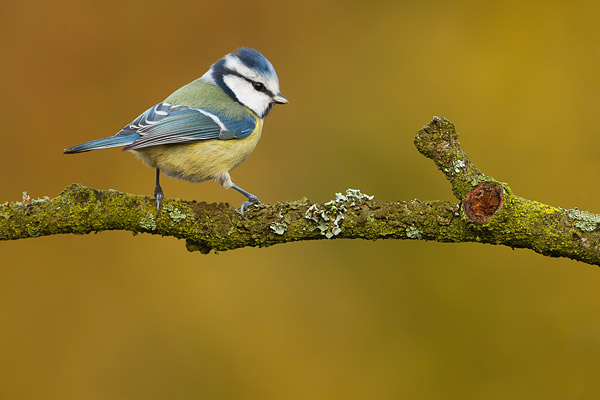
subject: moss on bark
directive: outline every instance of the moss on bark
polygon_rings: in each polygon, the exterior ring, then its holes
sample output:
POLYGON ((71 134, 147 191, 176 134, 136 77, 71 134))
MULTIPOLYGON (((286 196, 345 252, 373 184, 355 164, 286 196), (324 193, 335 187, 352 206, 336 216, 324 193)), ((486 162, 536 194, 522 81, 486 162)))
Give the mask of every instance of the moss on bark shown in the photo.
POLYGON ((337 194, 333 200, 323 203, 313 203, 305 199, 249 208, 244 217, 228 204, 165 199, 157 216, 154 198, 110 190, 102 191, 76 184, 69 185, 54 199, 47 198, 32 200, 24 193, 24 201, 0 204, 0 240, 10 240, 68 233, 80 234, 108 230, 128 230, 135 234, 140 232, 186 239, 187 250, 207 253, 211 250, 223 251, 249 246, 260 247, 295 241, 342 238, 351 239, 397 239, 430 240, 441 242, 478 242, 530 249, 547 256, 565 257, 600 266, 600 215, 578 210, 565 210, 515 196, 508 185, 483 174, 462 151, 454 125, 443 118, 436 117, 416 134, 415 143, 419 151, 434 162, 451 183, 453 192, 460 202, 411 200, 387 202, 372 200, 358 191, 349 189, 345 195, 337 194), (465 213, 462 205, 465 198, 483 186, 496 188, 501 199, 499 207, 492 207, 484 222, 474 220, 472 213, 465 213))

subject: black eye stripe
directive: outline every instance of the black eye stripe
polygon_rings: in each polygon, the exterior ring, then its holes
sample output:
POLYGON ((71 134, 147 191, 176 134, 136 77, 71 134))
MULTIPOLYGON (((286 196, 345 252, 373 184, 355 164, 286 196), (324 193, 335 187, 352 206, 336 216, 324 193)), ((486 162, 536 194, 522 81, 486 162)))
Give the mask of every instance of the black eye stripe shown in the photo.
POLYGON ((251 83, 255 90, 266 94, 272 97, 275 95, 270 91, 269 91, 263 83, 254 81, 243 76, 241 77, 243 78, 250 83, 251 83))
POLYGON ((264 93, 271 97, 271 98, 274 97, 274 93, 267 89, 265 85, 260 82, 257 82, 250 79, 242 75, 236 71, 230 70, 231 69, 227 69, 223 71, 224 76, 225 75, 231 75, 239 77, 245 80, 251 84, 255 89, 256 90, 264 93), (261 85, 265 88, 261 90, 260 90, 256 88, 257 83, 261 85))

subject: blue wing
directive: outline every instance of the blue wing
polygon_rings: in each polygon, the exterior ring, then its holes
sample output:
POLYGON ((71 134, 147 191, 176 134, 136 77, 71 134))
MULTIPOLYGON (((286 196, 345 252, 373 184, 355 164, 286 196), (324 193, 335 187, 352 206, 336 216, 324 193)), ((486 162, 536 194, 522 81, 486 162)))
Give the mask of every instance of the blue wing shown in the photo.
POLYGON ((166 113, 157 120, 142 119, 143 115, 138 119, 142 118, 139 122, 135 121, 130 125, 141 138, 126 146, 123 150, 133 150, 158 145, 186 143, 217 139, 224 140, 245 138, 255 130, 255 121, 251 114, 242 119, 228 118, 214 111, 201 108, 191 108, 183 106, 172 106, 169 110, 162 110, 166 113))
POLYGON ((162 102, 148 109, 133 121, 116 134, 115 136, 128 136, 137 133, 139 130, 149 126, 158 122, 172 112, 187 108, 182 106, 172 106, 170 103, 162 102))
POLYGON ((241 119, 228 117, 216 111, 202 108, 194 108, 162 102, 150 108, 112 137, 100 139, 85 143, 66 149, 64 153, 75 153, 110 147, 125 146, 123 150, 133 150, 157 145, 185 143, 217 139, 221 140, 240 139, 248 136, 254 131, 256 124, 254 117, 250 114, 241 119))
POLYGON ((254 119, 250 114, 245 118, 240 120, 225 117, 216 113, 200 108, 192 108, 177 106, 158 121, 141 126, 136 132, 141 137, 123 150, 133 150, 156 145, 196 142, 204 140, 218 139, 223 140, 244 138, 252 133, 256 125, 254 119))

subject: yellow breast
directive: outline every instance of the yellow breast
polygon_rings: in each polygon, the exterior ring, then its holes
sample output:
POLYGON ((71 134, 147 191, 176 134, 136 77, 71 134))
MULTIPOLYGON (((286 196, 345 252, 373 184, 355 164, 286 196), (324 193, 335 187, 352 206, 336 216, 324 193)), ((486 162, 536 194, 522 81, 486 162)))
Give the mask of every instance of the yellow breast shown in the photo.
POLYGON ((210 140, 184 144, 160 145, 131 151, 150 167, 158 168, 166 175, 194 182, 200 182, 214 178, 219 174, 231 171, 247 159, 254 149, 260 138, 262 129, 262 120, 255 116, 256 127, 250 135, 242 139, 218 140, 210 140))

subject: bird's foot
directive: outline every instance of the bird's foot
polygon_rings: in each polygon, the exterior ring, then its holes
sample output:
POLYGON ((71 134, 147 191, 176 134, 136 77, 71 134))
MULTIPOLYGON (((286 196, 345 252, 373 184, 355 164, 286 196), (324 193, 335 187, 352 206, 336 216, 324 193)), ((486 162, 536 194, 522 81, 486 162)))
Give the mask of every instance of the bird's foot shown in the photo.
POLYGON ((248 201, 243 202, 241 206, 240 211, 241 215, 244 216, 245 212, 249 206, 253 205, 257 205, 261 204, 260 200, 257 197, 253 195, 252 195, 248 197, 248 201))

